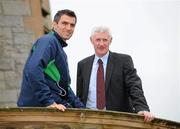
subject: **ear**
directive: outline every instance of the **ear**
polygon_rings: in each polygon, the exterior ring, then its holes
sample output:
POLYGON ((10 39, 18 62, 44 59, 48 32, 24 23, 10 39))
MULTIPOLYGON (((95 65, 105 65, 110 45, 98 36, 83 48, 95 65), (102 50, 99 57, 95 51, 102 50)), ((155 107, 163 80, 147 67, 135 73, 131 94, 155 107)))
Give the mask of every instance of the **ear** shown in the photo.
POLYGON ((90 40, 93 45, 93 40, 91 35, 90 40))
POLYGON ((55 31, 57 28, 57 23, 54 21, 53 20, 52 26, 55 31))
POLYGON ((112 43, 112 39, 114 38, 111 37, 110 41, 110 45, 112 43))

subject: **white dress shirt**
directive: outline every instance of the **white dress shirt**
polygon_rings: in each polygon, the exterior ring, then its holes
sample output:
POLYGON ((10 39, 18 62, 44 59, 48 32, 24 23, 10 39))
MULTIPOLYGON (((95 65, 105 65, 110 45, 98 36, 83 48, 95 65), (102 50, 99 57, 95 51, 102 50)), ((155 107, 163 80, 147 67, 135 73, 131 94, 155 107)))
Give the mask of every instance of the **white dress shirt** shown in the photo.
POLYGON ((98 59, 101 59, 103 61, 104 75, 104 80, 105 78, 106 72, 107 62, 109 54, 109 51, 107 54, 100 58, 96 55, 95 56, 93 63, 92 69, 91 71, 90 80, 89 87, 88 96, 87 100, 86 107, 92 109, 97 109, 96 104, 96 95, 97 97, 96 90, 97 92, 96 87, 97 73, 98 65, 98 59))

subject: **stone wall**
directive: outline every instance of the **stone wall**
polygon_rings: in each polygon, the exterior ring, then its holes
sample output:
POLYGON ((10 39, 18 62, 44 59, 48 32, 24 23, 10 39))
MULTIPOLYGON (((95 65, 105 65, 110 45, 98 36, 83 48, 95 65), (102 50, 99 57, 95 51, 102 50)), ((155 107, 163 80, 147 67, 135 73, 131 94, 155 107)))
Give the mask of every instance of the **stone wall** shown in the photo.
POLYGON ((31 48, 32 44, 36 38, 42 35, 47 32, 50 28, 49 23, 51 22, 50 15, 49 7, 47 6, 48 0, 0 0, 0 107, 7 107, 16 106, 16 102, 19 94, 20 86, 22 78, 22 72, 26 59, 31 48), (47 15, 43 16, 42 14, 42 10, 45 11, 47 15))

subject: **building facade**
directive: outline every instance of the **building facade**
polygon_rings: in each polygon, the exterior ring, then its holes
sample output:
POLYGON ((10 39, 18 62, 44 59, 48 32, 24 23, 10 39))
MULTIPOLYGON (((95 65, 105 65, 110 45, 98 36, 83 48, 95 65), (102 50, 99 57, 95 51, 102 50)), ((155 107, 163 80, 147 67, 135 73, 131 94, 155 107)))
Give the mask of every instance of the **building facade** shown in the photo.
POLYGON ((0 0, 0 107, 11 107, 16 106, 16 102, 19 94, 22 77, 22 73, 24 65, 32 45, 35 39, 41 36, 46 33, 48 33, 51 28, 51 20, 49 4, 49 0, 0 0))

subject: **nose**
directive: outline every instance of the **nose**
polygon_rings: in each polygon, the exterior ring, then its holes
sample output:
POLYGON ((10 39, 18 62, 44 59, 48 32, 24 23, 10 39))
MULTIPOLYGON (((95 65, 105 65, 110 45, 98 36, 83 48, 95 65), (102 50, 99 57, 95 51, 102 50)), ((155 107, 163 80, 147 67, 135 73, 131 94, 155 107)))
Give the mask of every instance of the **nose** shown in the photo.
POLYGON ((67 30, 72 30, 74 27, 70 24, 69 23, 66 27, 67 30))
POLYGON ((70 30, 71 29, 71 25, 69 23, 66 27, 67 30, 70 30))
POLYGON ((104 45, 104 43, 103 39, 100 39, 99 41, 99 45, 104 45))

